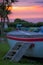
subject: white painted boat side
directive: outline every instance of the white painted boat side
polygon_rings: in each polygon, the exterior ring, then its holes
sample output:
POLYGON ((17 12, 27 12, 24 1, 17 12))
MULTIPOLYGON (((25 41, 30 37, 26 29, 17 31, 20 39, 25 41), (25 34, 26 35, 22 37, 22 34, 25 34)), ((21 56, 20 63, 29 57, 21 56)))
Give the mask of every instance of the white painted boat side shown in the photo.
MULTIPOLYGON (((29 57, 38 57, 42 58, 43 56, 43 42, 30 42, 35 45, 33 48, 28 49, 25 55, 29 57)), ((21 42, 22 41, 18 41, 9 39, 8 40, 10 47, 13 47, 17 42, 21 42)), ((26 42, 25 41, 25 43, 26 43, 26 42)))

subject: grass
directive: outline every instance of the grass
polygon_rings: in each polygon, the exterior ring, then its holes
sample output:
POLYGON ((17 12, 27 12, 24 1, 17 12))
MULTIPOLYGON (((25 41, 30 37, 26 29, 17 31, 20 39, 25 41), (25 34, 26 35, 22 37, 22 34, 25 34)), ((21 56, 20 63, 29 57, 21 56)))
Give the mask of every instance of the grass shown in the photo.
POLYGON ((42 63, 38 62, 31 62, 25 58, 23 59, 21 59, 21 61, 17 63, 12 62, 14 61, 10 62, 9 60, 3 60, 3 57, 9 49, 9 45, 6 43, 0 43, 0 65, 43 65, 42 63))
POLYGON ((0 59, 2 59, 2 58, 9 49, 9 48, 8 44, 3 42, 4 43, 0 43, 0 59))

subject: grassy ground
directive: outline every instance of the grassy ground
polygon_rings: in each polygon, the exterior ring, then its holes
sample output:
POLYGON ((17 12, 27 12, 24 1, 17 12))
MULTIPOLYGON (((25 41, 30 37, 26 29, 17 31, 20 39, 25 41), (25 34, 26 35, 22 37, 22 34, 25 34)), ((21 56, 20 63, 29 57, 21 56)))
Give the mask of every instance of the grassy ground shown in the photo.
POLYGON ((0 41, 0 65, 43 65, 42 63, 38 62, 34 61, 36 62, 31 62, 25 58, 21 60, 21 61, 17 63, 11 62, 7 60, 4 60, 2 59, 3 57, 9 49, 9 47, 7 43, 1 43, 0 41))

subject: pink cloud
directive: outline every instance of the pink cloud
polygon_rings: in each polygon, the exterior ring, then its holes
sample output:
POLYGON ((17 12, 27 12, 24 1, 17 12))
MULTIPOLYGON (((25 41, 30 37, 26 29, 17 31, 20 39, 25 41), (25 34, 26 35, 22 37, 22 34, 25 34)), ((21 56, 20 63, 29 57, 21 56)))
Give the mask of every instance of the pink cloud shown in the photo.
POLYGON ((12 12, 12 14, 10 16, 11 18, 43 18, 43 7, 39 6, 29 6, 27 7, 13 7, 12 12), (13 16, 14 17, 12 17, 12 16, 13 16))

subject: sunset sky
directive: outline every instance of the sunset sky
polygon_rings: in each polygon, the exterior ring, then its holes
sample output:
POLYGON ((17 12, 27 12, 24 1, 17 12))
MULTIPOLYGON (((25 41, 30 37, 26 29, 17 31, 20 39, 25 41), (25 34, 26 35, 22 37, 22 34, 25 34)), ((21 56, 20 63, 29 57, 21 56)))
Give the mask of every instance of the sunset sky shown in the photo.
POLYGON ((20 1, 14 4, 11 5, 13 5, 12 10, 12 14, 8 15, 11 16, 8 18, 12 19, 19 18, 26 20, 28 19, 28 21, 34 21, 32 22, 37 21, 35 22, 39 21, 43 21, 43 0, 17 0, 20 1), (31 20, 34 19, 36 20, 31 20), (38 19, 39 19, 39 20, 38 21, 38 19))

